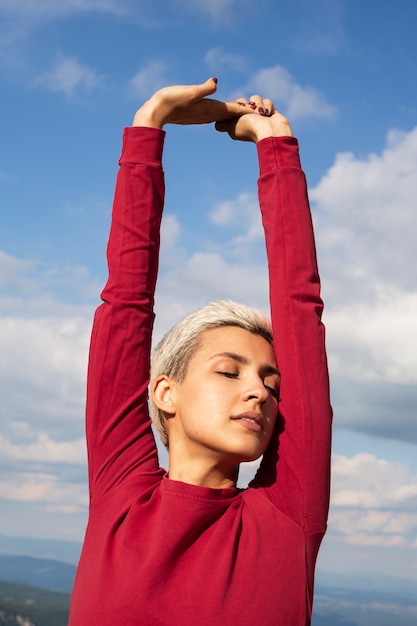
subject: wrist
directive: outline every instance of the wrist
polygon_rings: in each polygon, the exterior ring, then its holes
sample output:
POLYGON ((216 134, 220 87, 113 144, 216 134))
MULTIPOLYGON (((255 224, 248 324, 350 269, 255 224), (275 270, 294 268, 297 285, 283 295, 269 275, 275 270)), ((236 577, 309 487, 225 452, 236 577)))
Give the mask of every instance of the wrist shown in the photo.
POLYGON ((262 140, 271 137, 292 137, 293 135, 292 129, 289 123, 285 123, 278 126, 267 128, 263 128, 258 130, 256 134, 255 143, 257 143, 262 140))
POLYGON ((154 128, 162 130, 165 122, 162 118, 159 112, 160 108, 154 97, 153 97, 142 105, 136 112, 133 121, 132 126, 137 126, 154 128))

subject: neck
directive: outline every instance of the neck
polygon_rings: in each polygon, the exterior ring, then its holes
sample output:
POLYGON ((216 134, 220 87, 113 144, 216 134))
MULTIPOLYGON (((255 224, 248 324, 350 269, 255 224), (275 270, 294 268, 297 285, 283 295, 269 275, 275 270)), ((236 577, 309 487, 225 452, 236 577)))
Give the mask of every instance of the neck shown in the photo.
POLYGON ((239 465, 219 459, 210 451, 202 457, 201 453, 194 457, 170 443, 169 460, 169 479, 181 481, 189 484, 213 488, 224 488, 235 487, 238 479, 239 465))

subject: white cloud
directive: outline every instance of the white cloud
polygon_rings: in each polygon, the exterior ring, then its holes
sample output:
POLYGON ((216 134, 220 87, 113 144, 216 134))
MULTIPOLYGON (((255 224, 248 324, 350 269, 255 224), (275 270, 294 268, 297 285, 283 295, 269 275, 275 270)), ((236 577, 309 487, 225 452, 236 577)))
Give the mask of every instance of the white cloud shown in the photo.
POLYGON ((415 226, 417 215, 417 127, 407 133, 395 131, 388 134, 386 147, 381 153, 360 157, 349 154, 338 155, 334 164, 310 194, 313 204, 316 235, 326 308, 325 320, 328 330, 328 343, 336 418, 336 424, 387 437, 417 441, 415 418, 417 355, 412 338, 417 335, 417 319, 415 314, 417 303, 417 268, 412 261, 417 244, 417 232, 415 226))
POLYGON ((214 47, 207 51, 204 59, 210 71, 214 73, 223 72, 226 70, 230 70, 240 72, 245 70, 247 66, 247 62, 244 56, 224 52, 221 47, 214 47))
POLYGON ((9 17, 14 16, 27 19, 36 16, 41 18, 48 17, 54 17, 68 14, 73 12, 92 11, 99 11, 116 13, 120 13, 126 5, 125 0, 65 0, 65 3, 60 0, 30 0, 0 0, 0 12, 9 17))
POLYGON ((81 288, 89 280, 82 268, 64 269, 13 257, 2 252, 0 286, 4 294, 0 301, 3 314, 0 321, 0 353, 6 356, 0 362, 0 394, 2 401, 0 408, 0 443, 1 451, 0 498, 11 503, 32 503, 48 513, 85 516, 87 501, 85 474, 86 455, 84 430, 85 384, 88 345, 91 328, 91 315, 87 315, 85 306, 58 304, 53 297, 45 294, 45 289, 51 288, 51 282, 60 287, 76 279, 81 288))
POLYGON ((85 385, 88 347, 91 328, 93 306, 66 304, 47 294, 54 286, 64 290, 67 298, 71 283, 76 281, 78 289, 84 290, 90 279, 82 268, 62 268, 20 259, 0 252, 0 286, 3 292, 0 301, 2 315, 0 321, 0 353, 6 356, 0 362, 0 422, 3 456, 17 463, 66 461, 77 463, 84 462, 85 452, 82 443, 84 436, 85 385))
POLYGON ((332 504, 329 525, 333 533, 339 534, 345 543, 367 546, 387 546, 412 547, 417 529, 417 513, 415 507, 417 500, 417 475, 411 473, 407 467, 400 463, 392 463, 369 454, 363 453, 350 458, 340 455, 334 455, 332 466, 332 504))
POLYGON ((406 466, 399 463, 392 463, 369 454, 363 453, 350 458, 339 455, 335 455, 333 459, 332 472, 333 497, 332 502, 334 506, 345 506, 365 509, 398 506, 405 507, 417 501, 417 475, 413 475, 406 466))
POLYGON ((98 75, 95 71, 80 63, 76 58, 59 55, 52 69, 43 73, 33 80, 34 87, 42 87, 49 91, 66 94, 67 96, 71 96, 77 91, 90 91, 95 88, 103 82, 104 76, 98 75))
POLYGON ((259 94, 264 97, 270 97, 274 102, 275 106, 287 116, 292 121, 314 117, 325 119, 333 118, 336 113, 336 107, 328 102, 325 95, 319 90, 311 86, 302 86, 298 84, 293 76, 281 65, 259 70, 256 74, 251 77, 247 84, 241 88, 235 97, 245 95, 249 97, 254 94, 259 94))
POLYGON ((8 317, 1 320, 0 331, 0 352, 7 355, 7 363, 4 359, 0 368, 0 393, 2 400, 0 412, 4 430, 10 422, 21 421, 30 421, 39 427, 48 424, 48 431, 62 437, 63 433, 80 435, 83 430, 83 421, 87 354, 91 323, 91 319, 79 318, 65 318, 59 319, 49 318, 21 319, 8 317))
POLYGON ((131 79, 130 84, 131 91, 133 96, 147 98, 158 89, 172 82, 169 77, 169 67, 167 62, 163 60, 152 60, 144 67, 131 79))
POLYGON ((238 231, 239 233, 229 241, 229 245, 234 248, 237 246, 244 246, 256 240, 263 240, 264 236, 259 207, 258 198, 253 194, 244 192, 239 195, 237 199, 233 200, 227 200, 215 206, 210 214, 210 218, 214 224, 223 227, 227 227, 238 231))
MULTIPOLYGON (((235 199, 216 204, 208 216, 211 222, 222 229, 223 240, 215 244, 208 238, 198 251, 190 255, 182 248, 179 236, 175 239, 176 245, 166 250, 163 245, 161 249, 161 268, 157 283, 155 341, 159 340, 164 333, 188 313, 211 300, 222 299, 230 299, 257 307, 269 315, 266 257, 258 201, 252 193, 242 193, 235 199)), ((174 229, 182 228, 176 224, 174 229)))
POLYGON ((83 317, 91 315, 91 306, 77 303, 81 300, 95 302, 101 286, 93 283, 87 269, 83 266, 63 265, 51 265, 31 259, 21 259, 5 253, 0 250, 0 311, 3 318, 27 317, 29 309, 31 317, 83 317), (65 300, 54 297, 53 292, 65 293, 65 300))
POLYGON ((181 225, 175 215, 171 214, 164 214, 162 221, 161 228, 161 247, 165 252, 173 249, 177 242, 181 232, 181 225))
MULTIPOLYGON (((25 47, 25 42, 35 30, 51 21, 59 19, 64 19, 74 14, 81 14, 89 12, 108 13, 118 16, 124 16, 129 14, 131 6, 130 0, 0 0, 0 62, 7 71, 11 79, 15 80, 17 76, 23 77, 27 76, 28 66, 30 65, 29 54, 25 47)), ((91 81, 94 76, 89 74, 84 80, 91 81)), ((42 79, 46 81, 51 78, 47 73, 42 79)))
POLYGON ((341 270, 344 284, 349 274, 351 279, 344 292, 348 294, 349 288, 358 285, 369 294, 384 290, 387 284, 400 288, 415 290, 417 282, 417 266, 410 262, 417 246, 417 231, 414 227, 417 215, 417 127, 408 133, 392 132, 388 135, 386 148, 380 155, 374 154, 359 158, 350 153, 338 155, 334 164, 314 189, 310 190, 310 196, 317 208, 315 219, 321 258, 333 268, 332 279, 337 272, 339 281, 341 270))
POLYGON ((235 3, 236 5, 238 0, 210 0, 210 2, 201 2, 201 0, 177 0, 178 3, 184 6, 205 14, 207 14, 212 18, 217 20, 226 16, 235 3))
POLYGON ((11 461, 23 461, 29 463, 34 461, 45 463, 72 463, 84 465, 86 461, 85 436, 75 441, 58 441, 54 440, 46 433, 38 432, 35 441, 28 443, 13 443, 6 437, 0 434, 0 446, 2 450, 2 455, 3 461, 7 459, 11 461))
POLYGON ((25 260, 19 259, 0 250, 0 287, 3 289, 26 289, 30 288, 31 282, 28 276, 34 265, 32 262, 25 260))
POLYGON ((364 299, 338 308, 335 304, 326 314, 326 323, 329 329, 329 345, 333 374, 355 381, 384 381, 404 385, 417 383, 417 352, 411 337, 417 337, 417 292, 405 293, 394 289, 390 292, 387 287, 387 291, 369 303, 364 299))
POLYGON ((7 500, 13 500, 23 502, 40 503, 46 506, 59 506, 62 511, 62 506, 72 513, 81 509, 85 509, 88 503, 88 497, 85 486, 77 483, 68 482, 64 482, 55 475, 43 473, 30 472, 32 473, 11 473, 8 475, 3 473, 0 482, 0 498, 7 500))
POLYGON ((410 548, 417 547, 412 539, 417 531, 417 514, 405 513, 396 510, 392 511, 364 511, 350 508, 343 510, 332 510, 329 521, 332 532, 339 535, 344 543, 352 545, 363 546, 398 547, 410 548))
POLYGON ((170 269, 159 275, 156 296, 156 316, 154 334, 154 343, 158 342, 167 331, 189 313, 213 300, 224 299, 229 299, 244 303, 262 310, 265 314, 269 316, 268 293, 266 267, 260 263, 256 263, 251 260, 242 261, 241 257, 228 261, 221 254, 214 252, 200 252, 191 256, 178 266, 174 263, 170 269))
POLYGON ((214 252, 199 252, 192 255, 181 268, 175 267, 161 275, 158 280, 156 334, 159 336, 189 312, 207 303, 208 300, 227 299, 244 302, 261 309, 268 313, 267 298, 267 285, 266 268, 260 264, 242 262, 241 258, 231 261, 226 260, 221 254, 214 252))

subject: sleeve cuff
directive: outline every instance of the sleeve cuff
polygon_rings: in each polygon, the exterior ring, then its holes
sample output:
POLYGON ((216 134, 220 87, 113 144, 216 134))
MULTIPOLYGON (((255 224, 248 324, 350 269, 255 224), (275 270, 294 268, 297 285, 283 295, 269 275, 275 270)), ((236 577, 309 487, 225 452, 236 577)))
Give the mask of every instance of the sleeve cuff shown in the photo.
POLYGON ((298 145, 298 141, 295 137, 289 136, 281 137, 269 137, 260 141, 257 145, 260 173, 261 176, 275 170, 282 168, 293 167, 301 169, 298 145))
POLYGON ((162 161, 162 157, 165 135, 165 131, 159 129, 146 127, 126 127, 123 132, 122 153, 118 164, 127 163, 141 163, 161 165, 162 161))

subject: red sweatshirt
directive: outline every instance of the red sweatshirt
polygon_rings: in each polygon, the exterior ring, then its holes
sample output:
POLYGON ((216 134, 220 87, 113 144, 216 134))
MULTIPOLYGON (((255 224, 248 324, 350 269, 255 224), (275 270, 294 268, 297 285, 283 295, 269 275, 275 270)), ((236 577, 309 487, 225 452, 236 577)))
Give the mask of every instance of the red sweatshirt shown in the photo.
POLYGON ((153 323, 153 300, 158 266, 159 234, 164 195, 164 183, 161 163, 164 132, 154 129, 126 128, 116 188, 108 252, 109 276, 94 323, 89 364, 87 403, 87 432, 91 502, 88 528, 73 590, 69 626, 84 626, 304 626, 310 624, 315 560, 325 530, 328 509, 331 413, 316 256, 305 179, 300 166, 297 140, 289 137, 265 139, 258 144, 260 165, 259 194, 267 247, 274 342, 281 379, 281 434, 273 437, 256 476, 247 489, 215 489, 191 485, 169 479, 159 465, 147 407, 151 335, 153 323))

